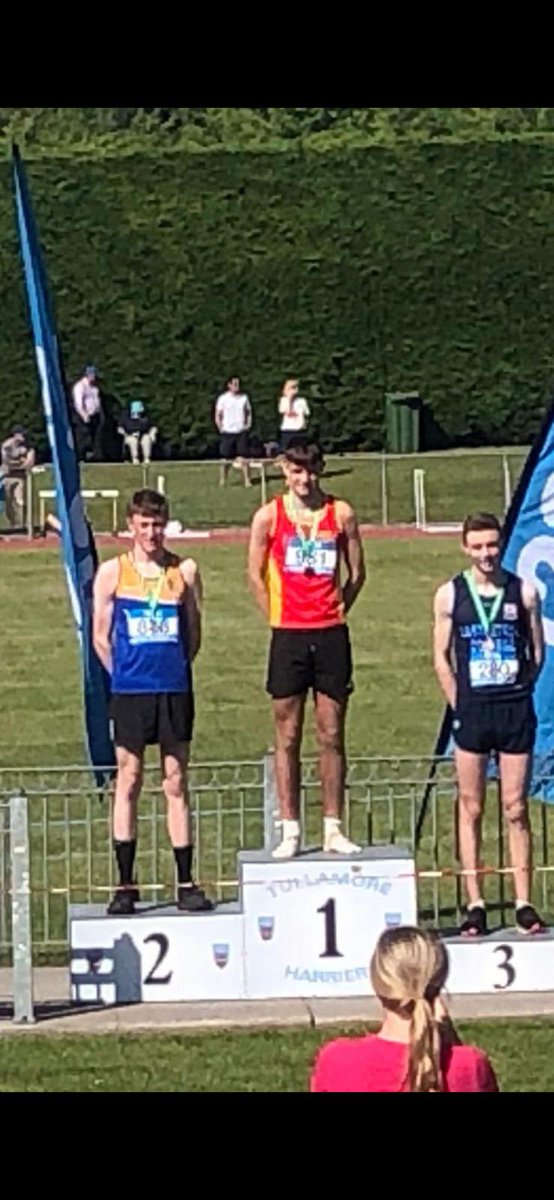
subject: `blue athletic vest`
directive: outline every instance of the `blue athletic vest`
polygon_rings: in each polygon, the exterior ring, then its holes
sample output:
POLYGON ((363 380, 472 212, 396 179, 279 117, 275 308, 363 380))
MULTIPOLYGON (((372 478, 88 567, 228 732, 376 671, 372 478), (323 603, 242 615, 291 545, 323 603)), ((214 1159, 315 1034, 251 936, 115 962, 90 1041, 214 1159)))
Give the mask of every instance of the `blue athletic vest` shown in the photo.
MULTIPOLYGON (((531 693, 534 672, 531 655, 531 643, 528 614, 521 597, 521 579, 507 572, 502 604, 488 634, 483 629, 466 581, 462 573, 454 578, 453 640, 456 668, 458 705, 466 699, 477 700, 497 699, 531 693)), ((490 613, 493 602, 482 597, 486 615, 490 613)))
POLYGON ((179 558, 169 554, 161 581, 149 581, 142 578, 129 556, 125 554, 120 559, 120 573, 114 601, 114 613, 112 629, 112 692, 132 694, 145 693, 185 693, 191 690, 191 677, 186 618, 183 607, 186 585, 179 568, 179 558))

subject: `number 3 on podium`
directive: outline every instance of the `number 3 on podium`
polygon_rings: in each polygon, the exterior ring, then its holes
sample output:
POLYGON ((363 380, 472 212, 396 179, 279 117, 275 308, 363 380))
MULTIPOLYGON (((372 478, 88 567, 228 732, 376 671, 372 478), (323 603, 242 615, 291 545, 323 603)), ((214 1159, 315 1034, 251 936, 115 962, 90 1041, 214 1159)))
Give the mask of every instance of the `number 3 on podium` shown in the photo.
POLYGON ((512 964, 514 951, 511 945, 505 944, 494 947, 494 955, 500 954, 504 957, 497 964, 499 970, 505 973, 504 981, 500 983, 494 983, 494 990, 504 990, 510 987, 514 983, 516 975, 515 968, 512 964))

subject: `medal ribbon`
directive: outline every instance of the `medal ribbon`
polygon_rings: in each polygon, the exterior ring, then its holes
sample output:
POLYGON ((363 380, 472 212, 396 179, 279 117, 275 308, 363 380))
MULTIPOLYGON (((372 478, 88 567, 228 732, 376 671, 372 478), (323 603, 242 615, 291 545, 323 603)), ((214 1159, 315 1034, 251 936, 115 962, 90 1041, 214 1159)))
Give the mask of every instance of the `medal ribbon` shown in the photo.
POLYGON ((483 604, 482 599, 477 590, 471 570, 464 571, 464 577, 469 591, 479 620, 487 637, 494 622, 497 616, 504 597, 505 588, 501 588, 499 592, 495 595, 490 612, 488 617, 483 604))

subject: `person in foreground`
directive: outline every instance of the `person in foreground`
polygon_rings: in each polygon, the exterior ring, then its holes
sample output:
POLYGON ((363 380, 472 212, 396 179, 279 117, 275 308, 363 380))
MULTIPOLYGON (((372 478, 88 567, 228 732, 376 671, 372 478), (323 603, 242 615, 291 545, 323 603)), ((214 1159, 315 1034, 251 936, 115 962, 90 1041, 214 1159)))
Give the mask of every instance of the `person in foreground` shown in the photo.
POLYGON ((452 725, 459 796, 459 836, 461 864, 464 871, 469 906, 460 930, 462 936, 484 936, 487 932, 486 911, 479 876, 482 822, 486 792, 487 766, 491 752, 498 756, 502 803, 508 831, 511 862, 514 872, 516 930, 527 935, 544 932, 546 926, 531 902, 532 848, 527 792, 536 728, 532 691, 543 661, 544 645, 540 600, 536 588, 501 568, 502 543, 500 522, 493 514, 479 513, 465 519, 461 541, 471 566, 437 590, 434 609, 434 666, 439 683, 453 714, 452 725))
POLYGON ((356 516, 350 504, 326 494, 319 483, 324 464, 320 448, 307 435, 298 435, 289 445, 282 460, 287 491, 259 509, 252 524, 249 554, 249 581, 256 600, 272 629, 267 688, 272 698, 275 729, 275 771, 283 838, 272 855, 285 860, 298 854, 300 846, 300 752, 306 697, 310 689, 314 695, 324 821, 324 851, 343 854, 359 853, 360 849, 341 830, 346 767, 344 731, 348 700, 352 687, 352 657, 346 617, 365 582, 364 558, 356 516))
POLYGON ((110 706, 117 760, 117 774, 113 819, 114 844, 120 883, 108 908, 109 915, 131 915, 139 898, 133 872, 136 850, 136 811, 142 784, 145 747, 151 744, 159 745, 167 814, 168 830, 174 853, 178 881, 177 907, 187 913, 211 910, 212 904, 192 879, 192 853, 191 822, 187 791, 188 758, 194 718, 194 704, 191 667, 201 642, 201 579, 193 559, 181 560, 164 547, 164 534, 169 515, 166 497, 152 490, 143 489, 135 493, 127 509, 128 525, 133 538, 131 551, 103 563, 96 574, 94 588, 94 646, 103 665, 111 675, 112 691, 110 706))
POLYGON ((353 1038, 339 1038, 325 1045, 319 1052, 311 1075, 310 1088, 311 1092, 498 1092, 498 1086, 493 1068, 485 1053, 475 1047, 461 1044, 440 994, 446 983, 448 972, 448 958, 445 946, 436 934, 409 927, 386 929, 379 940, 371 961, 370 972, 372 986, 383 1008, 384 1016, 378 1034, 353 1038))

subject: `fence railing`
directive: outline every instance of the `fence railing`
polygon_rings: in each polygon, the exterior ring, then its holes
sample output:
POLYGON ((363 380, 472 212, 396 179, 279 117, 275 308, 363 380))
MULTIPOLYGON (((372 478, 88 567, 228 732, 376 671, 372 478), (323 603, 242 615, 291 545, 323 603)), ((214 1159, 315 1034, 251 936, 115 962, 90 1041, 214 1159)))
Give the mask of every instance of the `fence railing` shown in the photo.
MULTIPOLYGON (((427 520, 431 523, 453 523, 461 520, 467 508, 504 511, 520 474, 527 452, 526 448, 492 449, 481 451, 429 453, 423 455, 347 454, 327 457, 326 482, 329 489, 352 502, 362 522, 381 525, 417 522, 417 494, 414 490, 414 473, 423 470, 427 520)), ((186 528, 198 529, 248 524, 264 492, 269 498, 282 488, 282 472, 277 463, 267 460, 263 480, 259 471, 253 474, 251 489, 244 489, 240 472, 233 473, 227 487, 219 488, 219 463, 206 461, 164 462, 138 467, 123 463, 83 464, 81 470, 82 489, 89 494, 85 501, 94 528, 100 532, 113 532, 114 522, 123 527, 126 500, 137 486, 157 486, 161 475, 170 501, 172 517, 186 528)), ((39 497, 52 491, 53 481, 50 466, 35 469, 28 477, 26 524, 31 535, 54 501, 39 497)))
MULTIPOLYGON (((109 796, 101 803, 85 768, 0 770, 0 886, 6 897, 15 886, 10 862, 8 809, 18 796, 27 809, 30 852, 30 902, 35 956, 67 951, 67 903, 107 903, 114 879, 109 796)), ((196 875, 214 899, 234 899, 237 893, 236 851, 271 844, 276 811, 272 756, 258 761, 202 763, 192 765, 190 785, 196 852, 196 875)), ((350 759, 346 795, 345 824, 352 838, 373 846, 397 844, 412 847, 421 799, 434 760, 426 758, 366 758, 350 759)), ((440 760, 431 784, 429 809, 417 855, 417 889, 420 920, 450 928, 458 920, 463 902, 462 880, 459 872, 456 821, 457 795, 452 762, 440 760)), ((170 901, 175 889, 174 865, 165 826, 165 803, 157 770, 147 770, 139 814, 137 873, 143 898, 170 901)), ((496 784, 490 784, 483 835, 483 863, 491 875, 484 880, 488 904, 501 915, 512 894, 508 871, 504 824, 496 784)), ((554 911, 554 866, 550 860, 554 826, 554 809, 532 801, 531 810, 536 868, 535 894, 545 912, 554 911)), ((321 846, 321 815, 317 762, 309 760, 303 763, 302 808, 305 845, 321 846)), ((0 929, 3 950, 12 945, 10 905, 2 904, 0 929)), ((21 921, 27 920, 20 906, 21 921)))

